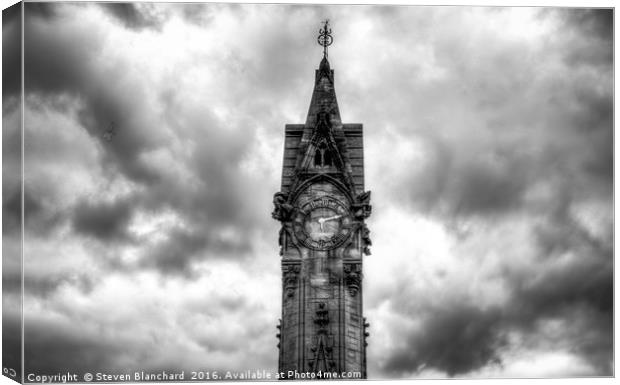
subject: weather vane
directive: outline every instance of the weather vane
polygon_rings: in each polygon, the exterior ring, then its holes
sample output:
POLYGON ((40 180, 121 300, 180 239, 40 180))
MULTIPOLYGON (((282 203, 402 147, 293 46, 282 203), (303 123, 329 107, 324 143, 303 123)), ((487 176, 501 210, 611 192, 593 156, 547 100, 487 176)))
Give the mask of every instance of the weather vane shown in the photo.
POLYGON ((319 35, 317 40, 319 44, 319 45, 323 46, 324 52, 324 58, 327 58, 328 54, 327 51, 327 47, 332 44, 333 40, 333 38, 331 34, 332 30, 328 28, 329 26, 329 20, 325 20, 324 24, 325 23, 323 28, 319 30, 319 35))

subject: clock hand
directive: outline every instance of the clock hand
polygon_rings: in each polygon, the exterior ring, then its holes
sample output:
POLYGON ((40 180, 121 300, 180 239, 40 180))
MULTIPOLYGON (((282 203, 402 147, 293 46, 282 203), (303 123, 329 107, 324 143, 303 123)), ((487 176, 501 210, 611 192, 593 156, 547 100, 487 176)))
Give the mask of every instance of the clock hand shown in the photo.
POLYGON ((320 217, 317 220, 320 226, 320 231, 323 232, 324 230, 323 226, 326 221, 329 221, 337 219, 341 217, 343 215, 336 215, 334 216, 326 218, 320 217))
POLYGON ((326 220, 325 218, 320 217, 319 219, 318 217, 318 222, 320 226, 320 230, 321 232, 325 231, 323 229, 323 225, 326 220))
POLYGON ((329 217, 324 219, 324 221, 328 221, 337 219, 343 216, 341 215, 334 215, 336 216, 329 217))

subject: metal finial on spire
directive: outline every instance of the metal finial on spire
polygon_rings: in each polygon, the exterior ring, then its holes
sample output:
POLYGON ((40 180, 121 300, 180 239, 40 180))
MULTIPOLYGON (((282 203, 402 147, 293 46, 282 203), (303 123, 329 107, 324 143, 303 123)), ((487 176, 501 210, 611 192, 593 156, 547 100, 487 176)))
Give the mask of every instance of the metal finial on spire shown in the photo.
POLYGON ((325 23, 323 28, 319 30, 319 35, 317 39, 319 45, 323 46, 324 52, 324 58, 327 58, 328 54, 327 51, 327 47, 332 44, 333 40, 331 33, 332 32, 330 28, 328 28, 329 26, 329 20, 325 20, 324 24, 325 23))

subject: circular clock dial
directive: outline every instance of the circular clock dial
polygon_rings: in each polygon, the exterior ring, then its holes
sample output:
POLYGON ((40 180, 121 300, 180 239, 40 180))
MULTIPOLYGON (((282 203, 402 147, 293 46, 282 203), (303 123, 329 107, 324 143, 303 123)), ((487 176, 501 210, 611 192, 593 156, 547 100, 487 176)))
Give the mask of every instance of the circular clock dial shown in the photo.
POLYGON ((340 214, 335 210, 325 207, 312 210, 305 218, 304 227, 305 232, 314 240, 322 240, 326 241, 338 234, 341 227, 342 218, 342 214, 340 214))
POLYGON ((305 245, 313 249, 320 250, 327 250, 338 246, 344 242, 348 237, 350 233, 351 219, 348 211, 342 203, 335 199, 327 197, 318 198, 306 203, 300 208, 294 221, 294 225, 296 237, 305 245))

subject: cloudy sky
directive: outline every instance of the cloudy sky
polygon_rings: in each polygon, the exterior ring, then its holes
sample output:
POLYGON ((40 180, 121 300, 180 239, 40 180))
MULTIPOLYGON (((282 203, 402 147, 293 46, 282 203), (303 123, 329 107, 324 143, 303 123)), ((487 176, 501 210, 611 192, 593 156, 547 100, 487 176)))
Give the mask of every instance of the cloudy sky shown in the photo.
MULTIPOLYGON (((25 22, 25 326, 26 372, 158 370, 174 368, 216 370, 277 369, 276 324, 280 314, 281 276, 277 240, 279 224, 271 218, 272 196, 279 188, 285 123, 304 123, 321 51, 315 38, 322 19, 330 18, 335 40, 329 52, 343 122, 365 124, 366 184, 373 194, 372 255, 364 259, 365 314, 371 324, 368 356, 369 378, 610 376, 613 372, 613 212, 613 122, 612 11, 605 10, 542 8, 168 4, 26 4, 25 22)), ((20 153, 5 146, 3 178, 4 248, 19 251, 18 218, 18 175, 10 171, 20 153)), ((5 83, 4 108, 5 144, 19 118, 16 83, 5 83)), ((20 269, 5 265, 5 275, 17 282, 20 269)), ((4 23, 3 35, 15 33, 15 24, 4 23)), ((16 288, 4 300, 17 299, 16 288)))

